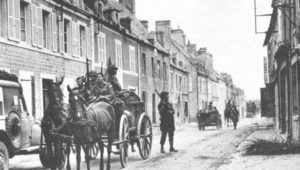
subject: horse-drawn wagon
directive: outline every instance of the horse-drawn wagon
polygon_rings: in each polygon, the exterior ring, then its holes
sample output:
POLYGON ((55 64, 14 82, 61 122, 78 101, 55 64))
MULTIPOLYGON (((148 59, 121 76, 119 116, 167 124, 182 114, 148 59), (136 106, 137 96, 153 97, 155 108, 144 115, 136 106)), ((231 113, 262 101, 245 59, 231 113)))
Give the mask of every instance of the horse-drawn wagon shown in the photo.
POLYGON ((205 126, 216 126, 217 130, 218 129, 222 128, 222 123, 221 116, 217 111, 210 109, 202 109, 204 110, 200 110, 197 115, 198 123, 199 130, 205 130, 205 126))
MULTIPOLYGON (((41 154, 41 159, 46 153, 51 157, 59 157, 59 160, 65 160, 65 155, 60 152, 56 152, 57 148, 61 148, 61 143, 65 143, 65 147, 67 158, 67 170, 70 165, 68 157, 72 143, 75 143, 77 157, 80 156, 80 147, 82 147, 84 151, 88 169, 89 169, 89 161, 97 156, 100 149, 101 155, 100 160, 103 165, 103 148, 106 147, 109 156, 111 152, 120 155, 120 162, 122 167, 125 167, 128 161, 129 146, 133 146, 137 144, 141 158, 143 159, 147 159, 151 153, 152 143, 152 127, 151 120, 144 111, 144 102, 132 91, 124 91, 125 95, 120 97, 124 104, 123 113, 118 115, 110 108, 113 106, 103 101, 95 103, 86 102, 82 95, 77 89, 70 89, 68 86, 69 96, 69 106, 67 111, 58 110, 51 113, 54 114, 67 115, 59 117, 66 117, 65 120, 58 124, 58 126, 53 127, 54 122, 49 121, 52 125, 52 129, 43 131, 44 136, 52 139, 51 144, 44 145, 41 154), (111 150, 111 146, 116 146, 115 150, 111 150), (119 119, 115 118, 120 115, 119 119), (53 152, 50 154, 47 152, 53 152)), ((59 97, 60 92, 59 84, 53 83, 54 88, 50 89, 50 95, 54 95, 50 101, 59 97)), ((56 167, 61 167, 61 162, 56 162, 56 167)), ((77 166, 81 163, 77 159, 77 166)), ((108 158, 108 163, 110 160, 110 155, 108 158)), ((46 164, 41 161, 47 167, 48 164, 46 164)))

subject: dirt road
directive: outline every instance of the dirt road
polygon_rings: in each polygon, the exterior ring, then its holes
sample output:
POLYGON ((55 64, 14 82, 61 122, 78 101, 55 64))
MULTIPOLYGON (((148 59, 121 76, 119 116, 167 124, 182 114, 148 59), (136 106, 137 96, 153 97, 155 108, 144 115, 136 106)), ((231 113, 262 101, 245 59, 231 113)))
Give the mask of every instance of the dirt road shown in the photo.
MULTIPOLYGON (((159 140, 160 136, 154 136, 152 152, 150 158, 146 160, 142 160, 139 155, 138 150, 134 153, 130 152, 128 166, 123 170, 131 170, 135 169, 148 170, 157 169, 164 170, 162 169, 182 170, 193 169, 197 170, 218 169, 224 165, 230 163, 231 155, 235 152, 236 148, 242 141, 244 139, 257 129, 257 124, 252 120, 248 121, 244 121, 236 131, 231 128, 225 127, 220 130, 216 130, 214 127, 208 128, 204 131, 199 131, 196 124, 190 124, 180 128, 175 133, 175 147, 180 151, 177 153, 172 153, 168 152, 169 148, 168 142, 166 143, 165 148, 168 153, 162 154, 160 152, 160 147, 159 140)), ((11 167, 12 170, 25 169, 23 170, 36 169, 43 169, 39 161, 38 155, 27 155, 25 156, 17 156, 10 161, 11 167)), ((119 156, 114 154, 112 157, 112 169, 120 169, 119 156)), ((92 169, 99 169, 99 158, 91 162, 92 169)), ((76 169, 76 160, 74 155, 71 156, 72 168, 76 169)), ((82 169, 85 169, 84 155, 82 153, 82 169)))

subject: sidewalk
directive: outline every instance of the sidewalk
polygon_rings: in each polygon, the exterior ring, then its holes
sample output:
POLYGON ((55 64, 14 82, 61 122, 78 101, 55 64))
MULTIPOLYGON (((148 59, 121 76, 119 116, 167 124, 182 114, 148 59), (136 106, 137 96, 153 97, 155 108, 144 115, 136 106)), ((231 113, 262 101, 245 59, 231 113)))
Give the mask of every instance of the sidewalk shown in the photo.
POLYGON ((232 155, 231 163, 228 164, 220 167, 219 169, 224 170, 240 169, 241 170, 270 170, 268 169, 277 170, 299 170, 300 168, 300 154, 293 154, 271 155, 246 155, 248 156, 243 155, 244 151, 243 147, 249 143, 249 140, 256 138, 270 140, 278 139, 281 140, 281 139, 272 128, 266 128, 268 125, 269 127, 272 122, 269 118, 269 120, 262 120, 262 121, 258 123, 259 129, 256 131, 251 135, 238 147, 237 152, 232 155))

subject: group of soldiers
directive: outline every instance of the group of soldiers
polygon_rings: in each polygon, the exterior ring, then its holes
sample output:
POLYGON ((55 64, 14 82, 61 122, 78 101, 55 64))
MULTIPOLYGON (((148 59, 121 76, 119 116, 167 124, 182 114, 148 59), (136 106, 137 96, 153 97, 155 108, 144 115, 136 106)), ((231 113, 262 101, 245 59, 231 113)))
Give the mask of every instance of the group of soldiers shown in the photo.
MULTIPOLYGON (((88 81, 83 77, 78 77, 76 81, 77 81, 77 88, 85 99, 87 101, 90 103, 100 101, 104 101, 109 103, 113 105, 116 111, 116 121, 119 121, 123 109, 124 103, 120 98, 120 95, 124 95, 122 91, 121 86, 116 76, 118 68, 113 64, 107 67, 107 76, 105 79, 102 72, 98 73, 95 71, 90 71, 88 75, 89 81, 88 81)), ((160 144, 161 144, 161 153, 165 153, 164 149, 164 145, 167 135, 169 136, 170 152, 179 152, 173 147, 174 139, 175 124, 174 119, 174 110, 172 106, 169 102, 168 92, 165 91, 160 93, 161 100, 158 106, 159 111, 161 118, 161 124, 160 128, 162 132, 160 144)), ((116 129, 120 125, 116 122, 116 129)))

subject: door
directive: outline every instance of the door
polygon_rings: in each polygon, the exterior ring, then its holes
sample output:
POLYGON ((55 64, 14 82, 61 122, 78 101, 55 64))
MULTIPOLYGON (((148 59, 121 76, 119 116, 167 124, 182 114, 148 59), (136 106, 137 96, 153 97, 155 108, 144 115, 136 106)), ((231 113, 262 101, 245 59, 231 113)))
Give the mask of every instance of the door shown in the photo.
POLYGON ((153 94, 152 97, 152 119, 153 123, 156 123, 156 103, 155 94, 153 94))
POLYGON ((43 89, 42 93, 44 94, 42 94, 43 100, 43 111, 45 112, 49 104, 49 100, 48 95, 47 93, 50 86, 53 81, 52 79, 44 79, 43 77, 42 81, 42 85, 43 89))

